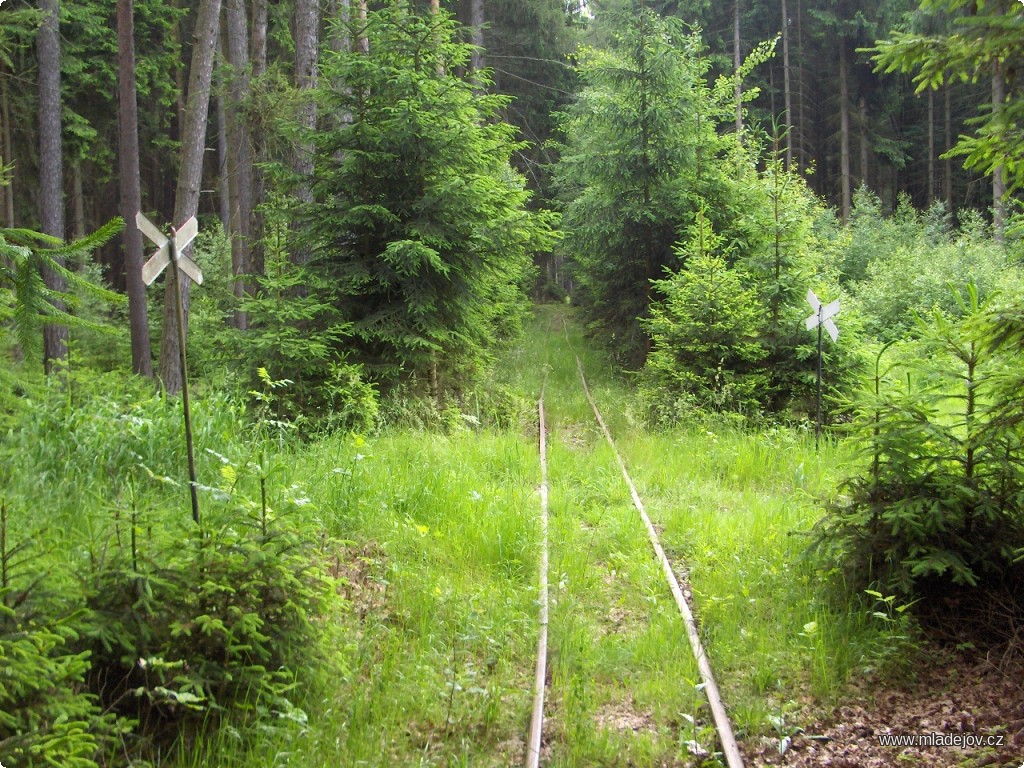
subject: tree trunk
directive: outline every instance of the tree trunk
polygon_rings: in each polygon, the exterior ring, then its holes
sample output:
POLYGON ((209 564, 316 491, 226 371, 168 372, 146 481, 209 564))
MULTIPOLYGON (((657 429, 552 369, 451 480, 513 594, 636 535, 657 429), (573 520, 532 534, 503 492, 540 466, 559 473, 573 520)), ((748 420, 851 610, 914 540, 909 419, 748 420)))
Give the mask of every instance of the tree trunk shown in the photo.
MULTIPOLYGON (((263 241, 265 225, 263 212, 261 208, 265 195, 265 181, 262 165, 267 159, 264 136, 260 125, 256 124, 252 126, 252 142, 254 162, 253 172, 252 219, 252 229, 250 233, 250 262, 252 275, 263 275, 265 270, 265 259, 263 241)), ((267 62, 268 0, 254 0, 253 5, 252 37, 251 41, 252 49, 251 55, 253 79, 258 81, 267 71, 267 62)))
MULTIPOLYGON (((214 55, 219 31, 220 0, 200 0, 196 24, 188 92, 182 132, 180 167, 172 225, 178 227, 197 213, 201 184, 214 55)), ((180 390, 182 382, 179 360, 180 344, 176 323, 175 300, 172 281, 168 280, 165 295, 159 369, 159 375, 168 393, 175 394, 180 390)), ((191 281, 183 278, 181 284, 182 301, 186 326, 186 339, 191 281)))
POLYGON ((124 256, 125 276, 129 307, 129 321, 133 372, 151 378, 153 373, 145 291, 141 273, 143 262, 143 246, 142 237, 135 224, 135 214, 141 210, 141 183, 140 179, 134 39, 133 0, 117 0, 119 116, 119 170, 120 208, 124 224, 124 256))
POLYGON ((789 35, 788 31, 789 23, 786 0, 781 0, 783 60, 784 101, 786 136, 785 166, 788 171, 792 168, 793 156, 793 134, 792 93, 790 68, 789 35))
POLYGON ((928 88, 928 154, 927 177, 927 195, 926 199, 929 204, 934 200, 936 175, 935 132, 935 118, 934 89, 928 88))
POLYGON ((72 227, 73 239, 82 239, 86 236, 85 207, 81 163, 81 159, 76 159, 72 164, 72 227))
MULTIPOLYGON (((227 87, 222 76, 223 70, 218 73, 218 85, 214 99, 217 128, 217 155, 218 211, 223 230, 226 236, 230 237, 232 230, 231 211, 232 207, 229 150, 227 123, 227 110, 225 104, 227 87)), ((223 45, 219 35, 218 44, 218 53, 223 58, 223 45)))
POLYGON ((255 80, 265 74, 267 67, 268 15, 268 0, 253 0, 252 17, 251 51, 252 75, 255 80))
POLYGON ((734 7, 733 29, 734 65, 734 86, 735 108, 735 125, 737 134, 741 133, 743 129, 742 106, 742 84, 740 80, 739 71, 741 65, 740 36, 740 0, 735 0, 734 7))
MULTIPOLYGON (((798 166, 802 169, 807 167, 807 149, 805 144, 806 126, 805 106, 806 100, 805 96, 803 67, 801 65, 798 70, 798 97, 799 101, 797 141, 798 157, 798 166)), ((802 57, 803 48, 802 25, 802 0, 797 0, 797 49, 800 57, 802 57)))
MULTIPOLYGON (((945 98, 944 119, 944 152, 948 152, 952 145, 952 126, 950 85, 946 85, 944 94, 945 98)), ((946 201, 947 210, 951 215, 953 212, 952 173, 952 160, 947 157, 944 161, 944 172, 943 195, 946 201)))
MULTIPOLYGON (((8 100, 6 72, 0 69, 0 118, 3 122, 3 155, 4 161, 10 163, 13 159, 12 148, 10 114, 8 100)), ((15 170, 12 166, 8 184, 5 189, 4 202, 4 213, 6 224, 9 228, 14 228, 15 224, 14 205, 15 179, 15 170)))
POLYGON ((864 96, 861 96, 858 103, 860 123, 860 180, 862 185, 870 186, 869 173, 869 163, 870 157, 868 135, 868 118, 866 100, 864 96))
MULTIPOLYGON (((1005 168, 1001 164, 994 169, 992 178, 993 200, 993 236, 997 243, 1005 242, 1005 205, 1006 183, 1005 168)), ((997 59, 993 64, 992 87, 992 102, 993 118, 998 120, 998 115, 1002 112, 1006 98, 1006 82, 1001 64, 997 59)))
POLYGON ((484 0, 470 0, 470 10, 471 42, 475 47, 471 55, 471 67, 473 71, 479 71, 484 68, 484 25, 485 21, 484 8, 484 0))
POLYGON ((337 22, 334 28, 336 32, 330 36, 328 43, 330 50, 335 53, 348 52, 352 50, 351 40, 348 33, 351 13, 350 0, 328 0, 327 13, 337 22))
MULTIPOLYGON (((232 265, 235 278, 233 289, 237 301, 253 289, 246 285, 246 276, 251 274, 250 249, 252 207, 253 169, 251 141, 244 109, 250 93, 248 23, 243 0, 226 0, 226 17, 228 45, 227 55, 231 70, 229 89, 229 116, 227 122, 229 143, 232 238, 232 265)), ((243 330, 248 327, 247 314, 239 310, 234 317, 236 327, 243 330)))
POLYGON ((840 113, 840 135, 841 217, 843 222, 848 221, 852 204, 850 169, 850 129, 849 106, 849 70, 847 46, 845 38, 840 38, 839 43, 840 113))
MULTIPOLYGON (((317 56, 319 40, 319 8, 317 0, 295 0, 295 43, 296 47, 295 70, 295 85, 298 90, 307 94, 299 107, 298 122, 303 129, 312 133, 316 127, 316 105, 310 94, 317 84, 317 56)), ((296 195, 300 205, 312 204, 312 194, 308 180, 313 174, 313 147, 311 141, 301 141, 296 148, 292 163, 293 172, 301 180, 296 195)), ((305 249, 293 248, 291 255, 294 264, 305 264, 309 259, 309 254, 305 249)))
MULTIPOLYGON (((42 232, 64 240, 64 214, 61 119, 61 83, 59 29, 59 0, 41 0, 42 21, 37 36, 38 63, 39 109, 40 218, 42 232)), ((47 322, 44 326, 44 366, 47 373, 52 373, 54 361, 67 359, 68 330, 66 325, 47 322)), ((43 268, 45 286, 51 291, 66 292, 66 281, 60 273, 50 268, 43 268)), ((62 312, 67 308, 62 302, 54 302, 55 307, 62 312)))
MULTIPOLYGON (((366 33, 367 11, 367 0, 357 0, 357 15, 360 22, 360 26, 356 38, 356 45, 358 50, 364 53, 369 53, 369 41, 366 33)), ((432 9, 435 10, 434 7, 438 0, 432 0, 432 9)))

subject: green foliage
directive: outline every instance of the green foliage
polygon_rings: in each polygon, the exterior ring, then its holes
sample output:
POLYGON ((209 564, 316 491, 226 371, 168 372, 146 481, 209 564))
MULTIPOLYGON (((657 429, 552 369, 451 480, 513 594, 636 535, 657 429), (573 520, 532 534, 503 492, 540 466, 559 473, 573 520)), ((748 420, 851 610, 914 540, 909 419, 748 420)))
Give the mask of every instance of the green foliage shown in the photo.
POLYGON ((646 344, 638 319, 647 315, 653 281, 663 276, 665 268, 677 265, 673 250, 680 229, 693 216, 695 200, 704 192, 702 174, 715 176, 719 142, 715 135, 718 115, 714 115, 700 81, 706 69, 699 61, 701 46, 699 36, 685 34, 682 25, 644 10, 631 17, 608 50, 585 49, 580 52, 579 75, 584 85, 574 104, 561 118, 566 139, 555 175, 565 202, 562 250, 576 264, 577 294, 591 327, 612 350, 634 365, 642 362, 646 344))
POLYGON ((80 240, 65 244, 58 239, 31 230, 0 228, 0 330, 12 326, 18 342, 27 353, 41 348, 41 326, 47 322, 97 329, 102 328, 55 306, 58 301, 72 309, 77 302, 77 292, 86 293, 112 303, 124 302, 124 297, 104 288, 62 265, 61 261, 82 259, 117 234, 124 223, 117 217, 92 234, 80 240), (62 275, 71 289, 66 292, 54 292, 45 286, 40 271, 45 266, 62 275))
POLYGON ((312 267, 293 264, 284 246, 287 233, 286 213, 275 196, 266 213, 265 274, 254 278, 260 289, 239 299, 233 297, 230 246, 219 227, 200 235, 194 254, 204 273, 204 291, 193 296, 189 366, 209 380, 236 391, 250 391, 261 384, 260 369, 287 373, 289 386, 276 393, 273 417, 291 422, 305 434, 340 430, 371 431, 377 419, 378 399, 376 387, 367 380, 363 366, 349 361, 348 347, 352 342, 352 323, 343 319, 335 306, 328 302, 334 286, 312 267), (229 320, 236 311, 246 315, 247 329, 240 332, 229 320))
POLYGON ((746 287, 747 279, 737 270, 728 266, 721 236, 715 233, 700 212, 687 243, 678 253, 686 267, 670 278, 656 282, 655 286, 666 299, 652 306, 651 315, 643 324, 651 339, 652 349, 644 370, 644 386, 648 401, 677 404, 671 409, 677 412, 680 399, 699 409, 750 411, 758 408, 765 377, 757 364, 763 359, 765 351, 758 337, 764 310, 753 288, 746 287))
POLYGON ((486 8, 487 23, 484 58, 493 78, 492 89, 512 98, 502 111, 505 120, 518 128, 521 136, 529 143, 517 149, 512 159, 513 164, 523 172, 542 198, 550 196, 550 172, 556 158, 549 140, 558 128, 555 114, 568 103, 575 88, 575 73, 567 61, 576 44, 575 15, 566 12, 566 4, 560 0, 488 0, 486 8))
POLYGON ((180 404, 119 376, 69 376, 64 385, 48 384, 37 400, 25 404, 19 426, 0 446, 0 483, 6 494, 0 549, 3 606, 0 610, 0 655, 19 660, 0 684, 0 743, 5 755, 32 755, 13 765, 96 765, 118 739, 117 751, 131 759, 150 758, 229 715, 238 725, 261 716, 300 717, 295 703, 316 669, 340 671, 345 659, 323 652, 332 623, 322 620, 342 610, 335 581, 326 570, 328 539, 323 536, 316 506, 297 485, 285 487, 276 480, 285 465, 273 416, 274 397, 288 386, 264 373, 253 424, 246 429, 246 409, 225 397, 193 403, 204 501, 204 528, 196 529, 180 511, 187 497, 179 478, 184 468, 180 404))
POLYGON ((10 515, 6 500, 0 500, 0 567, 2 574, 0 585, 0 662, 4 671, 0 686, 0 752, 6 765, 19 768, 60 765, 78 768, 96 768, 98 752, 114 733, 114 716, 102 713, 97 696, 83 689, 90 665, 88 652, 75 649, 81 637, 75 627, 80 626, 81 613, 51 618, 47 611, 66 610, 71 606, 49 605, 27 563, 39 552, 31 552, 29 542, 8 541, 10 515))
POLYGON ((781 137, 775 135, 773 148, 762 171, 749 172, 737 182, 736 197, 737 217, 730 233, 738 264, 744 269, 762 307, 758 333, 765 350, 759 364, 764 376, 757 398, 765 410, 776 415, 788 411, 810 413, 816 382, 817 353, 815 333, 809 333, 803 323, 810 310, 806 297, 809 288, 824 300, 841 299, 845 310, 838 321, 843 333, 837 345, 827 340, 823 352, 827 388, 849 392, 851 379, 859 363, 858 327, 838 286, 838 276, 829 256, 828 236, 819 230, 830 214, 821 201, 810 192, 803 177, 785 169, 780 150, 781 137))
MULTIPOLYGON (((732 198, 738 214, 720 233, 713 231, 702 207, 687 244, 676 251, 683 268, 669 280, 654 282, 655 290, 669 298, 653 307, 651 321, 642 323, 651 336, 652 349, 643 377, 643 394, 658 421, 672 421, 698 408, 801 416, 813 412, 817 362, 816 336, 803 326, 809 311, 805 296, 810 287, 827 300, 840 298, 835 267, 829 257, 835 235, 819 226, 831 216, 796 174, 785 172, 777 155, 761 172, 741 164, 732 198)), ((823 351, 826 390, 848 391, 861 359, 857 318, 842 295, 845 311, 841 319, 842 337, 838 344, 827 343, 823 351)), ((826 417, 832 418, 830 404, 826 402, 826 417)))
MULTIPOLYGON (((324 106, 347 118, 315 136, 317 162, 312 186, 315 202, 298 210, 304 247, 312 254, 309 266, 323 282, 308 287, 319 307, 334 314, 333 327, 344 329, 351 362, 364 364, 373 377, 382 380, 413 379, 438 398, 475 377, 497 344, 514 335, 525 307, 525 288, 532 275, 531 255, 551 245, 550 218, 529 212, 524 179, 509 166, 510 155, 520 146, 513 138, 514 129, 496 118, 508 99, 481 91, 481 73, 459 77, 468 60, 469 47, 452 41, 456 29, 449 18, 416 15, 405 2, 371 14, 358 31, 369 39, 369 52, 336 52, 326 56, 323 83, 345 82, 346 88, 326 87, 320 95, 324 106)), ((323 330, 333 325, 311 321, 306 328, 323 330)))
POLYGON ((894 215, 887 218, 881 216, 877 198, 862 189, 851 223, 851 240, 842 257, 849 288, 856 297, 864 319, 866 332, 885 342, 900 338, 915 330, 915 317, 939 309, 951 317, 959 316, 963 310, 948 286, 973 283, 982 301, 994 291, 1014 285, 1020 281, 1020 270, 1008 266, 1006 250, 995 244, 977 214, 962 212, 960 229, 953 229, 943 205, 937 202, 925 213, 916 212, 904 197, 894 215))
POLYGON ((917 92, 939 87, 953 80, 970 81, 989 80, 996 66, 1006 83, 1006 102, 994 108, 990 100, 981 106, 978 115, 968 121, 977 126, 972 135, 961 135, 957 143, 947 155, 964 157, 964 165, 989 175, 998 168, 1004 168, 1010 192, 1024 183, 1024 103, 1020 97, 1021 81, 1014 74, 1024 62, 1024 17, 1017 2, 969 2, 965 0, 921 0, 921 10, 945 12, 955 16, 955 30, 945 35, 929 35, 905 31, 894 31, 888 40, 878 41, 872 51, 877 71, 912 73, 917 92))
POLYGON ((879 353, 874 382, 856 398, 851 435, 860 453, 859 469, 844 482, 842 495, 830 505, 817 539, 844 563, 849 583, 862 586, 876 584, 886 591, 912 592, 924 582, 934 580, 972 586, 1006 572, 1024 546, 1024 472, 1021 425, 1015 414, 1020 390, 1006 374, 1021 367, 1020 349, 1001 333, 1000 318, 1019 313, 1020 294, 1004 304, 981 302, 973 285, 961 300, 963 317, 953 320, 937 310, 920 327, 922 338, 915 358, 904 353, 883 371, 881 364, 885 350, 879 353))

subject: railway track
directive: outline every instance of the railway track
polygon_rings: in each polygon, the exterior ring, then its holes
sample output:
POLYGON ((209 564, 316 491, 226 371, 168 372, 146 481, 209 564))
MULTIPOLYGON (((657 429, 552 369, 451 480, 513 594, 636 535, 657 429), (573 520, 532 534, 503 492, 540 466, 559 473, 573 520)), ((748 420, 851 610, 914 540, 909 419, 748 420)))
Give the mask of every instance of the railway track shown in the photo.
MULTIPOLYGON (((581 386, 599 427, 615 457, 635 507, 645 527, 647 535, 684 623, 690 646, 698 666, 704 691, 712 716, 722 753, 728 768, 742 768, 743 761, 706 652, 700 639, 699 629, 691 607, 660 541, 659 537, 633 481, 623 458, 588 386, 580 358, 573 350, 581 386)), ((539 631, 534 688, 534 700, 527 741, 526 768, 538 768, 540 764, 544 718, 548 632, 548 564, 549 560, 547 423, 544 405, 544 389, 543 384, 538 404, 538 425, 541 480, 540 488, 542 544, 539 579, 539 631)))

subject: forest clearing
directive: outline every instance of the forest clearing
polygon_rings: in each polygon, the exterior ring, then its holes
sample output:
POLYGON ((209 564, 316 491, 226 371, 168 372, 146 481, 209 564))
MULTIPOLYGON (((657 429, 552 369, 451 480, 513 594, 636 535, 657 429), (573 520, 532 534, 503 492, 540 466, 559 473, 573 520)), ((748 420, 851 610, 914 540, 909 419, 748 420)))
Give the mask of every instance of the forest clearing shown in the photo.
POLYGON ((1007 0, 779 0, 770 4, 619 0, 6 0, 0 13, 0 768, 229 768, 233 766, 699 767, 756 765, 1021 767, 1024 751, 1024 4, 1007 0))

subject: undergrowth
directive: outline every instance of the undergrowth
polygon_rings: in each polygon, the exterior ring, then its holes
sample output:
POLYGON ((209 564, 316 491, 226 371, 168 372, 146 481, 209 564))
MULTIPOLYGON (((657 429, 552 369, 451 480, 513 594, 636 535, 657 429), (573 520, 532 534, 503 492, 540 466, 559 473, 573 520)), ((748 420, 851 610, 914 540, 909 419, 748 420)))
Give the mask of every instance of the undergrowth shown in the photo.
POLYGON ((325 563, 333 542, 324 535, 315 508, 299 487, 279 487, 265 458, 280 451, 261 409, 240 436, 247 406, 222 397, 196 403, 197 441, 207 447, 201 464, 203 525, 198 528, 188 515, 179 402, 121 383, 116 376, 77 378, 72 375, 64 386, 48 385, 35 401, 23 403, 22 429, 8 432, 0 449, 2 489, 0 655, 8 672, 0 691, 0 751, 6 766, 143 764, 186 744, 197 733, 228 716, 235 727, 267 718, 295 717, 305 681, 299 673, 317 667, 343 672, 345 659, 328 651, 332 628, 325 619, 343 612, 343 603, 325 563))

